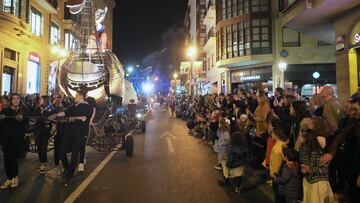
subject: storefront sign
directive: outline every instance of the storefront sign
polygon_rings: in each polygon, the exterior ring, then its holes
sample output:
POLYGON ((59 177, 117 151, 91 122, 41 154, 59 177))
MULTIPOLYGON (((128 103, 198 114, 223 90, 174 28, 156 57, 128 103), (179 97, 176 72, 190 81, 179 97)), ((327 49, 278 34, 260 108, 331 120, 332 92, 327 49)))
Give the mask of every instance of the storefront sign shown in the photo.
POLYGON ((39 64, 40 62, 40 58, 39 54, 35 53, 36 52, 31 52, 29 55, 29 59, 28 60, 39 64))
POLYGON ((246 76, 240 77, 240 80, 243 81, 249 81, 256 80, 260 80, 260 75, 249 75, 251 76, 246 76))
POLYGON ((354 37, 355 37, 355 43, 359 43, 360 41, 360 33, 356 33, 354 37))

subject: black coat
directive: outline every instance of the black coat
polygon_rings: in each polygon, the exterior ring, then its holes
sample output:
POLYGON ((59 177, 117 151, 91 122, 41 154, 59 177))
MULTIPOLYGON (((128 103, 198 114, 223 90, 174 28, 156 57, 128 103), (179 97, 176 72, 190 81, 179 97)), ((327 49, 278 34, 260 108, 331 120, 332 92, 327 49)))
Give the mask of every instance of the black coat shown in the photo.
POLYGON ((289 199, 295 199, 299 197, 300 191, 300 186, 298 172, 298 167, 290 168, 289 167, 286 163, 284 163, 281 170, 281 174, 280 176, 275 178, 274 182, 279 185, 278 190, 278 192, 286 198, 289 199))
POLYGON ((24 117, 28 116, 28 108, 22 105, 16 110, 15 110, 10 107, 7 108, 3 110, 3 114, 7 117, 6 119, 2 121, 3 123, 1 135, 4 136, 14 136, 23 137, 25 134, 25 130, 29 120, 26 118, 24 118, 20 121, 16 120, 15 117, 17 115, 21 115, 24 117))

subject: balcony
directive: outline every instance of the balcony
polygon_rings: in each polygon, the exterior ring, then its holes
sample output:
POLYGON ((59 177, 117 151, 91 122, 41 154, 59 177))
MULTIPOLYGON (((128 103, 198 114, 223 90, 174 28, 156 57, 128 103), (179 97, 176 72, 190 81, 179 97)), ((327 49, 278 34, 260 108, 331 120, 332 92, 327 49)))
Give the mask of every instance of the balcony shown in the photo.
POLYGON ((209 51, 214 48, 215 48, 216 44, 216 37, 215 33, 214 28, 212 28, 208 31, 207 36, 207 40, 204 46, 204 51, 209 51))
POLYGON ((208 26, 213 25, 211 24, 215 25, 216 19, 216 8, 214 3, 211 3, 215 0, 211 0, 211 2, 210 0, 207 7, 207 11, 204 19, 204 24, 208 26))
POLYGON ((293 29, 306 34, 322 41, 333 44, 335 40, 335 31, 334 26, 333 19, 351 9, 359 5, 360 3, 358 0, 279 0, 279 9, 282 25, 293 29))

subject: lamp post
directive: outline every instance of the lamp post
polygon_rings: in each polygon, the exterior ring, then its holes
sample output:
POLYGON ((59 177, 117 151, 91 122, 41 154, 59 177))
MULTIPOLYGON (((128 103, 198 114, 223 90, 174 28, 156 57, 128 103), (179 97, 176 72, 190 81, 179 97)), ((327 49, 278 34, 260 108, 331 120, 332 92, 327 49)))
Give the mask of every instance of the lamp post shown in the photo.
POLYGON ((189 75, 190 81, 190 95, 193 96, 194 94, 192 80, 193 82, 193 62, 196 56, 196 52, 197 52, 196 48, 194 46, 190 46, 192 47, 189 47, 187 51, 187 55, 190 59, 190 71, 189 75))
POLYGON ((281 77, 281 87, 284 88, 285 88, 285 83, 284 72, 286 71, 287 67, 287 63, 285 61, 281 60, 280 61, 278 64, 278 67, 282 74, 281 77))
POLYGON ((320 73, 318 72, 314 72, 312 76, 313 76, 315 84, 315 94, 319 93, 317 91, 317 80, 320 76, 320 73))

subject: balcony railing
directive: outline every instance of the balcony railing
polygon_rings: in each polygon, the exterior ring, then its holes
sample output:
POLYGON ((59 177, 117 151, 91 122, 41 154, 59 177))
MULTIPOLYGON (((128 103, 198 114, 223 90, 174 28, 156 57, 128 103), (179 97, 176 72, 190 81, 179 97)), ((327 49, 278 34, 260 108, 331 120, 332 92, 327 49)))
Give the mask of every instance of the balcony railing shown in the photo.
POLYGON ((289 8, 297 2, 300 1, 305 1, 303 0, 279 0, 278 2, 279 12, 283 12, 289 8))

